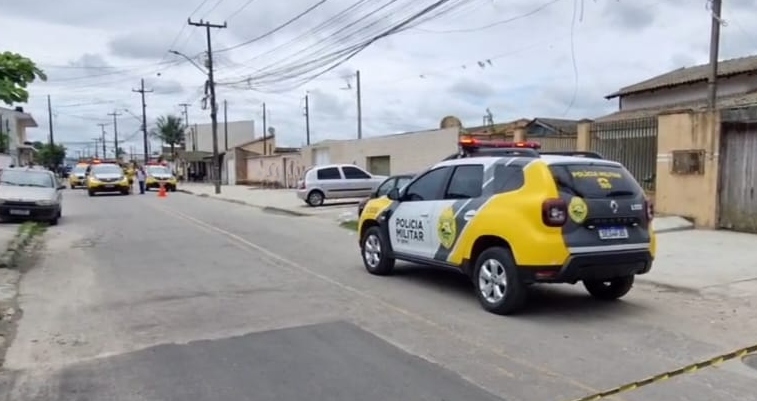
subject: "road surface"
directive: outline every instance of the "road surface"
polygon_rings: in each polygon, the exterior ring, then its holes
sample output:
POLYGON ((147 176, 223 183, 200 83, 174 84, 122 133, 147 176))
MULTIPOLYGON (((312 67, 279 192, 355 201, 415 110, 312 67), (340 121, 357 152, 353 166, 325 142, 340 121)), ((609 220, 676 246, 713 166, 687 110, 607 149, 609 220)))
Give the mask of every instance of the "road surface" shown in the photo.
MULTIPOLYGON (((517 317, 500 317, 482 311, 467 281, 458 274, 404 265, 394 276, 382 278, 366 274, 359 259, 355 234, 321 218, 272 215, 251 207, 177 193, 162 200, 154 194, 89 198, 82 190, 65 193, 64 219, 45 234, 47 244, 40 261, 23 279, 20 298, 23 316, 0 378, 0 400, 26 401, 85 400, 165 400, 294 401, 453 400, 566 401, 756 342, 757 314, 751 304, 756 300, 704 297, 639 284, 623 302, 604 304, 590 299, 580 286, 548 286, 534 289, 527 310, 517 317)), ((674 401, 753 400, 757 372, 737 361, 620 395, 617 400, 674 401)))

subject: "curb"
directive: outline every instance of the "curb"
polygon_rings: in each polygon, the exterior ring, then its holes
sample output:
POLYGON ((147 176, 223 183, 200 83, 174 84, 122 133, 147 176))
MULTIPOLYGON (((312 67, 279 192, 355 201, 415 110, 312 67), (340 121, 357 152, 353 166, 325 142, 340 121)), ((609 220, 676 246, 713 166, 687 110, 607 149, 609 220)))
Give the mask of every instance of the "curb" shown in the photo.
POLYGON ((199 194, 189 191, 185 189, 177 189, 177 192, 179 192, 205 198, 210 198, 221 201, 231 203, 252 207, 258 208, 265 212, 270 212, 284 214, 295 217, 309 217, 312 215, 305 213, 303 213, 283 208, 276 207, 272 206, 265 206, 257 205, 238 200, 206 194, 199 194))
POLYGON ((18 230, 18 231, 8 244, 7 247, 0 256, 0 268, 10 268, 14 267, 21 253, 31 244, 33 239, 41 233, 42 227, 33 223, 31 224, 23 224, 18 230))
POLYGON ((674 232, 687 231, 693 230, 696 228, 692 226, 693 227, 678 227, 665 229, 659 230, 654 230, 655 234, 662 234, 674 232))

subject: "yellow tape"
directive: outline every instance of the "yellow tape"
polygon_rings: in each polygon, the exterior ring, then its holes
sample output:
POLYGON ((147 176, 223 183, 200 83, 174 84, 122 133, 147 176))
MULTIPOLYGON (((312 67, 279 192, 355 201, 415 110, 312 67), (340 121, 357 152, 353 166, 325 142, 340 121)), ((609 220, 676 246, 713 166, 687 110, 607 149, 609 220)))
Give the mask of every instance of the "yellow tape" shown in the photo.
POLYGON ((757 345, 747 347, 700 362, 688 365, 678 369, 673 370, 646 378, 642 380, 626 384, 604 391, 573 400, 574 401, 595 401, 621 393, 633 390, 669 379, 681 375, 696 372, 704 368, 716 366, 730 360, 741 358, 749 354, 757 352, 757 345))

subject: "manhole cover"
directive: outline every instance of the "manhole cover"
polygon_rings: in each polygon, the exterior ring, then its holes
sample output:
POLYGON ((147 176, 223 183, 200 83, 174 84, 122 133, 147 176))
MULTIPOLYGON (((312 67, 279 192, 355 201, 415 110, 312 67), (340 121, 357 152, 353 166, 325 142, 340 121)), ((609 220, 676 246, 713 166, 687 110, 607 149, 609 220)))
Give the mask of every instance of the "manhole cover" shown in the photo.
POLYGON ((742 358, 742 362, 747 366, 753 369, 757 370, 757 354, 751 354, 742 358))

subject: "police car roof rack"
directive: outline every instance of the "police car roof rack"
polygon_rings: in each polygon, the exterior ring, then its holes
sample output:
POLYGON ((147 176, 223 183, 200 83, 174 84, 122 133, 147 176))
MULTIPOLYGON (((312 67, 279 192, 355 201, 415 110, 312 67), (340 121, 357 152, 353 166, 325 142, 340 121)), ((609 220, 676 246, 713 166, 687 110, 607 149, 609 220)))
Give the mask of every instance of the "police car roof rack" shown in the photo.
POLYGON ((542 151, 541 154, 544 155, 558 155, 578 157, 582 157, 596 159, 604 159, 599 153, 588 151, 542 151))

